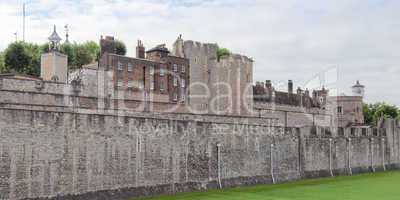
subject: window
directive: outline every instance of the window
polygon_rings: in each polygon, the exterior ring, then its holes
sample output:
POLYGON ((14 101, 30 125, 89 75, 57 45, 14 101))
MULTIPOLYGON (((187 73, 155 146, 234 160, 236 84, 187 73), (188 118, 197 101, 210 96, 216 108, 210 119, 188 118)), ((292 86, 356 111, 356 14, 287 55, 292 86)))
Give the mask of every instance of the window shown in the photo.
POLYGON ((186 66, 182 65, 182 67, 181 72, 184 73, 186 72, 186 66))
POLYGON ((181 79, 181 87, 184 88, 185 86, 185 79, 181 79))
POLYGON ((173 71, 176 72, 178 71, 178 67, 177 64, 173 64, 173 71))
POLYGON ((123 86, 123 82, 124 81, 121 80, 117 81, 117 85, 118 87, 122 87, 123 86))
POLYGON ((138 82, 137 84, 139 89, 143 89, 144 87, 144 86, 143 82, 138 82))
POLYGON ((123 71, 123 67, 122 63, 118 61, 118 65, 117 63, 118 67, 119 72, 120 71, 123 71))
POLYGON ((160 85, 160 91, 164 91, 164 84, 161 80, 160 85))
POLYGON ((175 76, 173 79, 173 86, 178 86, 178 80, 175 76))
POLYGON ((337 109, 337 113, 343 114, 342 113, 343 111, 341 106, 338 106, 337 109))
POLYGON ((150 67, 149 71, 150 75, 154 75, 154 66, 150 66, 150 67))
POLYGON ((175 92, 173 95, 173 100, 176 101, 178 100, 178 94, 175 92))
POLYGON ((154 90, 154 80, 151 80, 150 83, 150 90, 154 90))
POLYGON ((185 97, 185 93, 183 89, 181 91, 181 101, 184 102, 186 98, 185 97))
POLYGON ((160 68, 160 76, 164 76, 165 74, 165 69, 164 68, 160 68))
POLYGON ((133 65, 130 63, 128 63, 128 72, 132 72, 133 70, 133 65))
POLYGON ((128 86, 126 87, 131 88, 134 86, 134 82, 131 80, 128 81, 128 86))

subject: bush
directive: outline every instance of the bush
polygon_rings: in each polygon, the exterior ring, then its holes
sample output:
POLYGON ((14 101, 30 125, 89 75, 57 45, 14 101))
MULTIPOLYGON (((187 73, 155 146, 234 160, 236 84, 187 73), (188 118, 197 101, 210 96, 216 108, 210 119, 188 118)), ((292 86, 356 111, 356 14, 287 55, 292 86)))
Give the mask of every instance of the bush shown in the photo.
POLYGON ((221 57, 225 56, 229 56, 231 54, 229 50, 226 48, 222 48, 218 47, 217 52, 218 61, 219 61, 221 57))

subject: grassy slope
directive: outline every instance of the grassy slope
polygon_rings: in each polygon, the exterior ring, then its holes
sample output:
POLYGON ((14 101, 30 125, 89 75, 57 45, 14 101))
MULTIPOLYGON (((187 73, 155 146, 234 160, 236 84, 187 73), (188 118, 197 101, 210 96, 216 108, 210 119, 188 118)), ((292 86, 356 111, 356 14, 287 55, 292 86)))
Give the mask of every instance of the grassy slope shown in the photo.
POLYGON ((163 196, 152 198, 148 198, 145 200, 400 200, 400 172, 385 172, 387 173, 366 174, 349 177, 328 178, 312 180, 305 180, 297 182, 273 185, 264 185, 249 187, 228 189, 220 191, 215 190, 204 192, 197 192, 181 194, 174 196, 163 196))

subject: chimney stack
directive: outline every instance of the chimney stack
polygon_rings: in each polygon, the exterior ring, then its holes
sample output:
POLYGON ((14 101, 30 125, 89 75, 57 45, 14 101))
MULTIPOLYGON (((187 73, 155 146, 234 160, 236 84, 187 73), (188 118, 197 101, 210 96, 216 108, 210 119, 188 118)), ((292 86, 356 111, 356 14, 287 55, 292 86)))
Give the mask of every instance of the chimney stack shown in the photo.
POLYGON ((272 86, 271 80, 266 80, 265 83, 265 87, 269 89, 273 87, 272 86))
POLYGON ((138 40, 137 46, 136 49, 136 58, 139 58, 144 59, 145 57, 145 48, 141 40, 138 40))
POLYGON ((303 92, 303 90, 299 87, 298 86, 297 93, 299 95, 301 95, 303 92))
POLYGON ((293 82, 294 81, 290 80, 288 82, 288 93, 291 94, 293 93, 293 82))
POLYGON ((308 88, 306 88, 305 92, 305 96, 309 97, 310 95, 308 88))

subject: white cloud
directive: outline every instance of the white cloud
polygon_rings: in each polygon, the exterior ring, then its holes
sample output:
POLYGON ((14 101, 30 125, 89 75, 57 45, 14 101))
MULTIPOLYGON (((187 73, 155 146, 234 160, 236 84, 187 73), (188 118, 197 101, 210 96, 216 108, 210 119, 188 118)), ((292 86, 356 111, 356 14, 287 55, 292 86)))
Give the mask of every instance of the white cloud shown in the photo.
MULTIPOLYGON (((148 48, 159 43, 166 43, 170 45, 179 34, 183 34, 184 38, 208 42, 216 42, 236 52, 246 54, 255 59, 255 80, 271 79, 277 82, 292 79, 297 83, 305 83, 316 74, 332 67, 338 67, 338 93, 350 92, 349 87, 358 79, 367 86, 367 102, 386 101, 400 105, 400 90, 396 88, 400 83, 398 79, 400 59, 398 55, 400 40, 399 15, 400 2, 395 0, 334 0, 324 1, 302 0, 251 0, 247 1, 231 0, 106 0, 31 0, 28 4, 27 41, 45 42, 54 24, 58 26, 61 35, 63 24, 70 24, 72 41, 99 40, 100 35, 113 35, 126 42, 129 50, 128 54, 133 54, 137 38, 143 39, 148 48)), ((20 17, 22 0, 13 2, 6 0, 0 0, 0 21, 2 29, 0 33, 0 49, 4 49, 8 43, 14 40, 14 33, 17 29, 21 37, 22 18, 20 17)))

